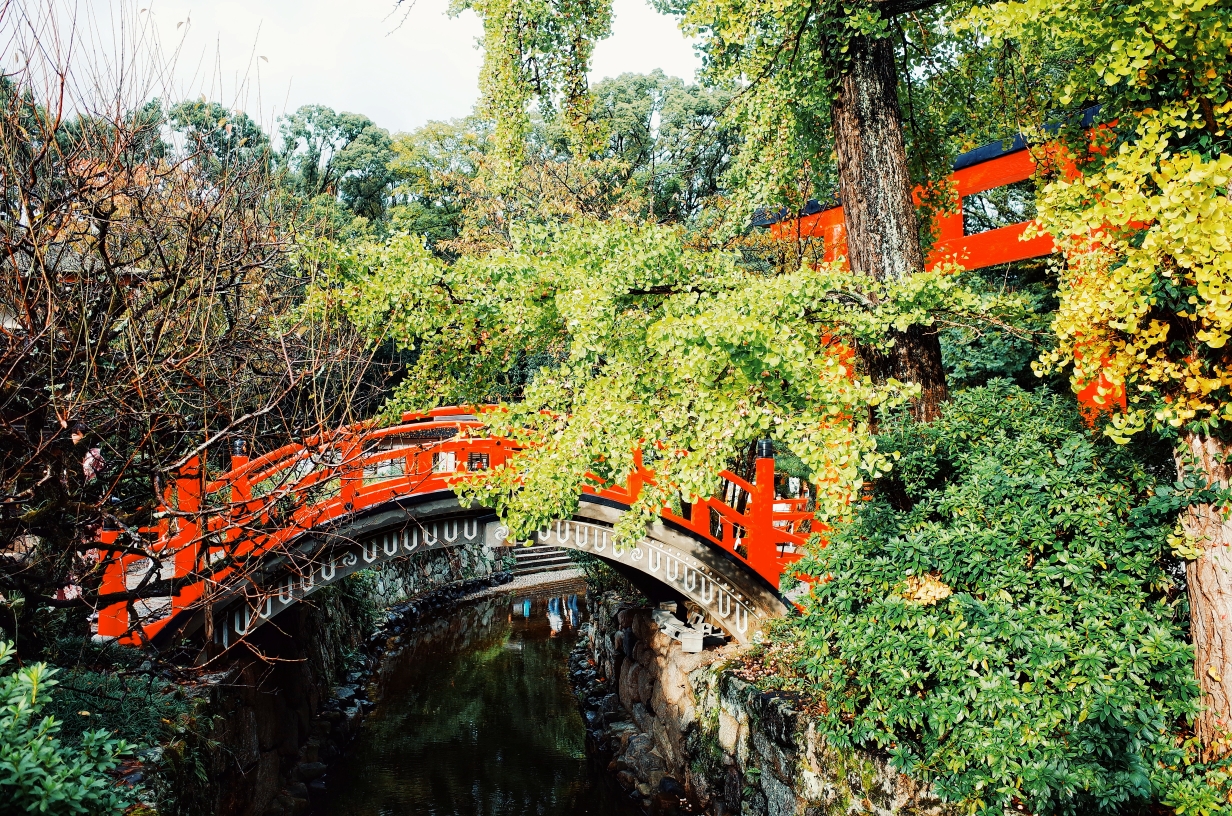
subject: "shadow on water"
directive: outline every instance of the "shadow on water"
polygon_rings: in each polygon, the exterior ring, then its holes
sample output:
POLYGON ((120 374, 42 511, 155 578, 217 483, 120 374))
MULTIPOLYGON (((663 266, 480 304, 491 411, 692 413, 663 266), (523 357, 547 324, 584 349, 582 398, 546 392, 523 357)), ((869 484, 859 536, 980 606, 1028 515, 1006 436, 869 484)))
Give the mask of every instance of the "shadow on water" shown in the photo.
POLYGON ((400 653, 387 657, 379 675, 380 700, 342 764, 330 774, 333 788, 319 813, 329 816, 397 816, 411 814, 503 816, 509 814, 627 816, 636 812, 586 756, 584 726, 569 684, 567 661, 585 612, 584 595, 499 597, 466 606, 405 636, 400 653))

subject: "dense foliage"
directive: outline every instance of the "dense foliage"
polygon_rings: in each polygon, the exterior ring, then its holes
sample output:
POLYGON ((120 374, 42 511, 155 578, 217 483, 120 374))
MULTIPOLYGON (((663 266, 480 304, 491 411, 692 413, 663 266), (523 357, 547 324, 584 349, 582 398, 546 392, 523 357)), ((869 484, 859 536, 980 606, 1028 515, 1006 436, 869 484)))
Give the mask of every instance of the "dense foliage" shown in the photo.
POLYGON ((784 632, 810 688, 826 702, 821 724, 832 742, 886 750, 901 771, 933 782, 941 796, 990 814, 1019 801, 1036 814, 1101 812, 1142 805, 1156 798, 1208 808, 1227 792, 1216 785, 1203 792, 1201 781, 1181 783, 1177 768, 1187 763, 1186 718, 1195 712, 1196 689, 1185 631, 1187 604, 1166 559, 1171 512, 1155 510, 1150 497, 1158 486, 1171 481, 1166 449, 1161 459, 1092 438, 1070 399, 998 382, 956 395, 943 417, 930 425, 888 419, 878 439, 881 450, 901 453, 892 476, 882 480, 852 521, 803 567, 823 577, 800 620, 784 632))
MULTIPOLYGON (((62 723, 43 713, 55 685, 55 669, 39 662, 0 677, 0 813, 41 813, 50 816, 72 816, 76 814, 103 816, 120 813, 128 803, 122 789, 108 775, 130 749, 125 742, 111 739, 105 730, 82 733, 79 746, 71 747, 62 744, 58 737, 62 723)), ((0 668, 12 659, 12 644, 0 641, 0 668)))
POLYGON ((1040 370, 1069 370, 1075 391, 1088 390, 1107 410, 1106 433, 1119 442, 1150 429, 1176 441, 1177 464, 1208 492, 1204 498, 1192 493, 1176 524, 1176 552, 1185 557, 1192 633, 1203 706, 1195 725, 1209 758, 1232 752, 1232 692, 1221 680, 1232 673, 1232 646, 1225 634, 1232 597, 1232 527, 1227 524, 1232 476, 1228 429, 1232 391, 1227 342, 1232 331, 1232 213, 1228 193, 1232 170, 1228 130, 1232 123, 1232 9, 1218 0, 1125 2, 1109 7, 1026 0, 1000 3, 973 12, 969 22, 1001 44, 1020 47, 1026 64, 1052 63, 1063 69, 1045 91, 1058 109, 1098 104, 1097 127, 1041 146, 1042 176, 1048 181, 1038 198, 1039 228, 1050 233, 1065 258, 1058 289, 1060 305, 1053 326, 1058 346, 1041 357, 1040 370))
POLYGON ((1056 106, 1101 103, 1101 118, 1109 124, 1090 146, 1081 134, 1070 144, 1070 156, 1079 162, 1080 175, 1064 160, 1053 164, 1054 180, 1043 188, 1039 208, 1041 225, 1056 238, 1068 259, 1061 283, 1056 352, 1045 357, 1046 365, 1073 365, 1076 384, 1093 383, 1102 371, 1110 385, 1106 399, 1114 414, 1112 432, 1120 439, 1153 425, 1173 429, 1192 423, 1228 420, 1230 375, 1225 347, 1232 329, 1232 296, 1229 291, 1232 225, 1228 194, 1232 170, 1228 131, 1232 123, 1232 9, 1220 2, 1129 2, 1113 12, 1095 5, 1029 1, 996 4, 973 15, 972 22, 1001 41, 1014 41, 1035 62, 1055 60, 1058 54, 1084 54, 1049 91, 1056 106))
POLYGON ((879 383, 855 370, 850 351, 836 336, 839 330, 863 343, 880 343, 893 325, 943 317, 955 323, 977 325, 994 314, 1012 315, 1024 305, 1015 294, 977 294, 947 269, 875 288, 841 268, 805 265, 787 274, 765 274, 734 253, 693 248, 678 229, 585 220, 566 227, 526 227, 513 231, 511 248, 451 262, 440 259, 413 237, 358 243, 333 257, 336 278, 314 296, 314 305, 344 317, 374 339, 390 339, 416 355, 391 407, 395 410, 504 400, 501 410, 483 416, 491 428, 528 444, 514 464, 494 469, 467 488, 498 509, 520 536, 552 518, 571 516, 586 472, 619 483, 632 471, 634 451, 641 451, 659 475, 658 484, 644 491, 636 509, 648 514, 672 503, 710 494, 720 469, 739 457, 755 439, 769 436, 800 457, 823 487, 819 514, 840 518, 863 479, 887 469, 889 460, 875 452, 865 407, 904 399, 912 386, 892 380, 879 383))

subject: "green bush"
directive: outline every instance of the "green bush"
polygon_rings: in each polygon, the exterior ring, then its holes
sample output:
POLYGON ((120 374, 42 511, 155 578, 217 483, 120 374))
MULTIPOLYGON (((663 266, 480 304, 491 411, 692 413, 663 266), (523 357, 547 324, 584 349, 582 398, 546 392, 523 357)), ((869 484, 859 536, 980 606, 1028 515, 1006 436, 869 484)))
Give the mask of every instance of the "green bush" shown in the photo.
MULTIPOLYGON (((109 739, 106 731, 99 730, 83 733, 79 747, 69 749, 58 740, 60 725, 52 716, 40 716, 56 683, 52 676, 56 670, 40 662, 0 677, 0 813, 37 813, 58 816, 72 814, 117 814, 123 810, 127 799, 107 773, 116 768, 130 747, 124 741, 109 739)), ((0 666, 7 664, 12 656, 12 644, 0 642, 0 666)))
MULTIPOLYGON (((879 483, 854 520, 802 567, 811 574, 828 578, 787 633, 795 665, 826 711, 820 723, 831 743, 885 751, 899 770, 931 782, 939 795, 986 814, 1018 802, 1037 815, 1123 812, 1162 799, 1188 806, 1186 812, 1217 812, 1222 793, 1191 784, 1198 769, 1186 770, 1186 722, 1198 705, 1185 595, 1165 544, 1172 519, 1149 509, 1150 494, 1167 470, 1089 433, 1068 397, 1028 392, 1001 380, 957 395, 940 420, 924 426, 906 419, 886 421, 878 447, 901 454, 893 476, 879 483)), ((1224 779, 1212 769, 1206 784, 1224 779)))
POLYGON ((605 560, 592 554, 576 550, 566 550, 567 554, 574 563, 584 571, 589 592, 597 597, 607 592, 616 592, 629 602, 637 604, 644 602, 644 595, 627 578, 618 572, 605 560))

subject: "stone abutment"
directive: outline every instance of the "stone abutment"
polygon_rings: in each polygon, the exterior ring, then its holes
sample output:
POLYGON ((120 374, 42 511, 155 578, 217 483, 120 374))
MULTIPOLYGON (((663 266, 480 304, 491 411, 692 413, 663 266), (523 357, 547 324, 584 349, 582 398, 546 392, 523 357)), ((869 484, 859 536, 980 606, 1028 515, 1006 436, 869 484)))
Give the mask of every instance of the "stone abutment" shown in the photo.
POLYGON ((829 746, 790 696, 758 690, 734 672, 742 648, 734 644, 689 654, 654 622, 651 609, 634 607, 613 593, 591 599, 591 626, 574 654, 574 675, 593 744, 610 758, 609 769, 627 791, 655 816, 698 812, 722 816, 837 816, 849 814, 948 816, 958 810, 940 802, 926 787, 892 769, 886 758, 859 751, 838 751, 829 746))

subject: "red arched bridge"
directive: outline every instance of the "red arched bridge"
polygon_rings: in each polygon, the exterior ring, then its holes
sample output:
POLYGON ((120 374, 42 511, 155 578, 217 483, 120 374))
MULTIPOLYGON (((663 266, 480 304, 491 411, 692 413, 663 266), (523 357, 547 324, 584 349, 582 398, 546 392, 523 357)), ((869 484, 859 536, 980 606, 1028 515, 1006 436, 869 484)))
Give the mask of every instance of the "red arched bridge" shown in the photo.
MULTIPOLYGON (((198 460, 191 460, 167 492, 157 528, 134 531, 154 541, 152 556, 115 548, 120 533, 105 530, 100 541, 104 570, 97 630, 99 637, 164 647, 182 637, 210 640, 228 647, 318 590, 356 571, 450 546, 504 546, 506 532, 490 509, 460 504, 451 487, 459 478, 504 463, 516 448, 507 440, 474 436, 481 423, 459 408, 444 408, 425 415, 408 415, 395 427, 355 426, 284 447, 254 459, 235 454, 228 472, 207 481, 198 460)), ((587 552, 612 563, 633 580, 698 604, 739 643, 751 642, 770 619, 787 612, 787 601, 778 591, 780 576, 801 554, 811 520, 807 485, 801 488, 775 472, 773 457, 757 457, 752 482, 724 470, 716 496, 685 506, 681 515, 664 512, 638 541, 617 546, 612 529, 652 474, 640 465, 624 484, 586 484, 575 517, 558 520, 537 534, 538 541, 587 552)), ((1054 247, 1047 237, 1022 240, 1031 206, 1030 192, 1012 187, 1031 178, 1036 164, 1020 139, 1007 148, 995 144, 959 157, 951 180, 962 202, 958 210, 940 219, 931 262, 952 258, 973 269, 1050 254, 1054 247), (979 195, 1009 186, 1000 203, 979 195)), ((827 259, 841 254, 845 240, 842 207, 823 209, 814 202, 798 216, 760 214, 754 223, 771 227, 779 236, 823 238, 827 259)))
MULTIPOLYGON (((476 416, 455 408, 442 408, 425 415, 408 415, 395 427, 357 426, 281 448, 253 460, 233 455, 229 472, 206 482, 197 460, 189 461, 168 493, 158 529, 141 531, 156 537, 152 557, 116 552, 108 554, 100 596, 153 595, 142 599, 115 602, 99 611, 98 636, 163 647, 181 637, 205 637, 226 646, 251 633, 305 597, 355 571, 451 546, 503 546, 507 533, 490 509, 460 504, 451 486, 460 478, 500 465, 517 449, 509 440, 472 436, 480 426, 476 416)), ((781 573, 798 558, 807 534, 808 498, 776 495, 773 457, 757 458, 752 483, 724 470, 720 495, 685 507, 682 516, 664 512, 639 541, 617 545, 612 529, 652 474, 640 465, 623 485, 585 485, 575 517, 556 521, 536 534, 538 542, 579 550, 617 564, 626 575, 668 588, 672 596, 694 601, 735 639, 745 643, 788 606, 777 590, 781 573)), ((117 541, 119 533, 107 531, 101 549, 117 541)), ((788 480, 779 478, 780 494, 788 480)))

